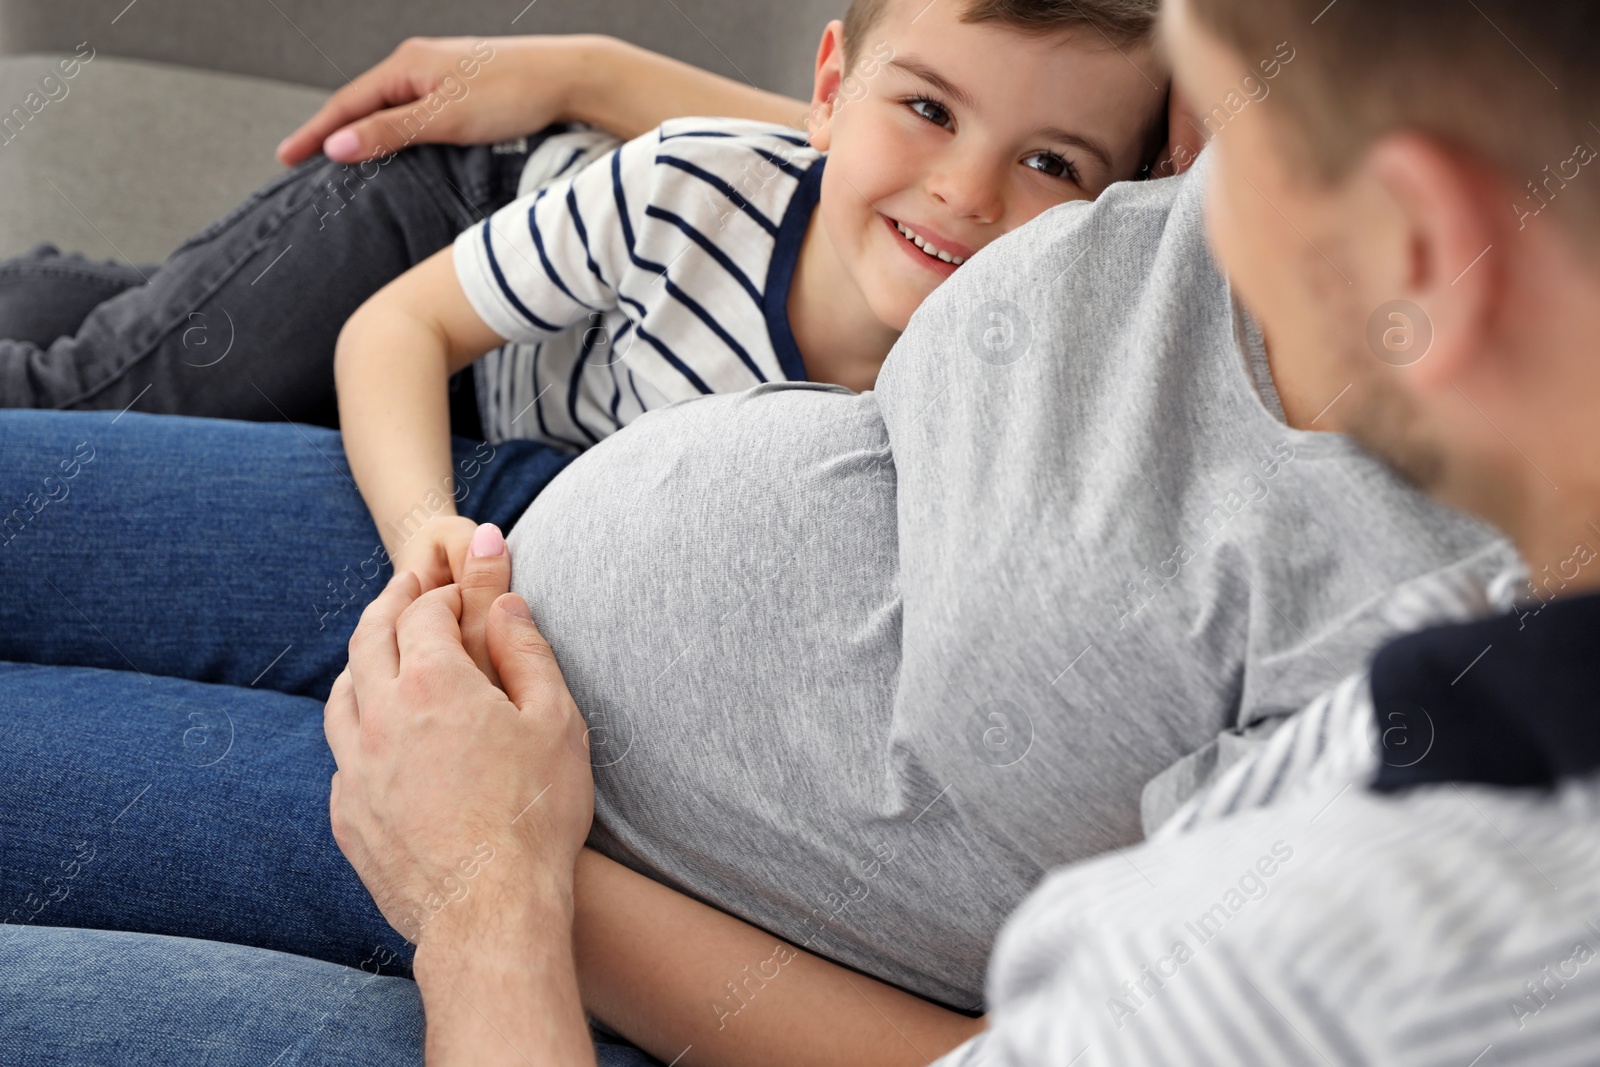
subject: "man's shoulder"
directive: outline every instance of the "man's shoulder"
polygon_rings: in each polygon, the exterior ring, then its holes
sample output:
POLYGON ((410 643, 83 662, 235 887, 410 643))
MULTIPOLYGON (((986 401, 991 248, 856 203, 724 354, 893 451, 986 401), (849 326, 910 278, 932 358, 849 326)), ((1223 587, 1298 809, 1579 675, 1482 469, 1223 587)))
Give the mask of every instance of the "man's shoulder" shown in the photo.
POLYGON ((1351 784, 1058 871, 1018 911, 1000 939, 991 980, 992 1000, 1000 1010, 1033 1002, 1046 988, 1087 998, 1082 1008, 1105 1025, 1099 1036, 1118 1043, 1136 1014, 1142 1026, 1163 1027, 1167 1011, 1181 1017, 1204 1001, 1254 987, 1270 997, 1273 1016, 1330 1020, 1386 1062, 1448 1061, 1451 1042, 1478 1042, 1461 1063, 1491 1044, 1511 1051, 1535 1037, 1532 1015, 1549 1035, 1583 1019, 1600 1020, 1600 852, 1591 844, 1600 828, 1600 778, 1590 777, 1552 791, 1447 783, 1385 795, 1351 784), (1118 960, 1117 974, 1100 974, 1081 961, 1118 960))

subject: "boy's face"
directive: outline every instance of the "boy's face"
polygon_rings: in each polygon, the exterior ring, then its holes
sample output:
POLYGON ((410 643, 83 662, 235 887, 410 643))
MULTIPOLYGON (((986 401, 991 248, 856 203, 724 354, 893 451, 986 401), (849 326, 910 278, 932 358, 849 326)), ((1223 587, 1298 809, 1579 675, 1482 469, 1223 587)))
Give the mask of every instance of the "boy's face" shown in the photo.
POLYGON ((902 331, 915 308, 964 260, 993 240, 1061 202, 1094 198, 1112 182, 1137 176, 1148 132, 1166 101, 1166 78, 1151 45, 1115 50, 1093 29, 1033 37, 1000 23, 964 24, 962 0, 890 0, 881 19, 854 48, 853 69, 845 70, 839 23, 829 24, 819 52, 812 126, 812 144, 829 154, 818 209, 828 237, 876 316, 886 325, 902 331), (945 255, 931 255, 904 233, 908 231, 945 255))

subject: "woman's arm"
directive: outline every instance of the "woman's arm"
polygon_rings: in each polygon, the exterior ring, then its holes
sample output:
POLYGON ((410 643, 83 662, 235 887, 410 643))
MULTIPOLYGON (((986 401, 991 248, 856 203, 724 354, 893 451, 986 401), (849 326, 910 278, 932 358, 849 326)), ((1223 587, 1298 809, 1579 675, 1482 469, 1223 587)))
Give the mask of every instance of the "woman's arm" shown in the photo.
MULTIPOLYGON (((552 1025, 567 1013, 568 993, 553 989, 559 976, 572 975, 589 1011, 668 1064, 829 1064, 927 1064, 980 1031, 983 1024, 803 951, 586 848, 579 852, 568 882, 550 883, 542 854, 498 853, 489 865, 516 904, 485 895, 443 908, 423 939, 415 971, 427 1002, 430 1033, 435 1033, 438 986, 453 994, 442 974, 494 992, 494 1006, 530 1025, 552 1025), (558 928, 560 945, 549 940, 558 928)), ((504 640, 497 654, 493 640, 530 629, 495 608, 510 598, 510 557, 496 527, 482 525, 458 586, 458 641, 482 671, 504 660, 504 640)), ((564 705, 569 698, 548 645, 536 645, 550 674, 550 690, 564 705)), ((475 1022, 462 1004, 446 999, 443 1007, 468 1034, 475 1022)), ((392 597, 386 590, 369 614, 393 613, 392 597)), ((358 641, 351 641, 350 665, 367 654, 358 641)), ((450 767, 449 753, 433 753, 431 759, 450 767)), ((400 933, 416 939, 419 932, 400 924, 400 933)), ((526 712, 537 705, 516 699, 526 712)), ((506 693, 515 693, 515 671, 506 693)))
POLYGON ((802 128, 810 103, 777 94, 713 73, 614 38, 598 37, 588 46, 588 57, 570 94, 567 118, 605 129, 627 140, 677 117, 707 115, 755 119, 802 128))
MULTIPOLYGON (((979 1032, 984 1024, 798 949, 761 929, 700 902, 585 848, 579 855, 573 875, 572 949, 584 1006, 593 1014, 666 1063, 725 1065, 861 1065, 926 1064, 979 1032)), ((503 619, 491 607, 509 589, 512 565, 495 528, 486 526, 485 553, 466 559, 460 585, 459 641, 482 670, 493 666, 491 633, 503 619)), ((515 874, 510 884, 538 886, 537 871, 515 874)), ((492 972, 507 965, 479 955, 492 972)))
POLYGON ((737 1066, 757 1063, 772 1067, 927 1064, 981 1031, 984 1023, 939 1007, 903 991, 793 947, 773 935, 697 901, 587 849, 579 857, 575 874, 575 917, 573 942, 583 1002, 591 1013, 666 1063, 737 1066))
POLYGON ((320 111, 285 139, 276 150, 279 160, 289 166, 322 150, 334 160, 357 163, 415 143, 486 144, 529 134, 557 121, 584 121, 628 140, 678 116, 711 114, 801 125, 808 104, 717 75, 601 34, 490 38, 413 38, 402 43, 390 56, 332 95, 320 111))

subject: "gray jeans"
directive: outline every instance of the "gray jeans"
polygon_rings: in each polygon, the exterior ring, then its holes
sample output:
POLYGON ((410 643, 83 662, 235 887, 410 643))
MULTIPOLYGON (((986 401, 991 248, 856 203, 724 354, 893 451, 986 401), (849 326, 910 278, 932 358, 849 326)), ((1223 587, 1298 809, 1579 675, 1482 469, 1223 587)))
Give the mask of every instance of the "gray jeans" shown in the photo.
MULTIPOLYGON (((349 166, 315 155, 261 187, 230 213, 187 240, 159 267, 92 262, 45 245, 0 264, 0 407, 119 410, 135 404, 137 411, 266 421, 283 419, 332 426, 337 422, 332 365, 335 341, 344 321, 372 292, 447 244, 461 231, 514 198, 522 167, 539 137, 530 137, 523 146, 412 146, 382 161, 349 166)), ((470 373, 452 382, 453 431, 463 436, 480 436, 470 373)))

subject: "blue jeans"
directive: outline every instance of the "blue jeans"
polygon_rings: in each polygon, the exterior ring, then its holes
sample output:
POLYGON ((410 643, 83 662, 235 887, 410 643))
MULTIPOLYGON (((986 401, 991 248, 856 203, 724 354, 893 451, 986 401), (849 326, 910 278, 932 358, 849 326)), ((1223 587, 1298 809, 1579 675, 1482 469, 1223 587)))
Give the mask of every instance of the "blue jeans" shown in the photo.
MULTIPOLYGON (((0 988, 0 1062, 11 1064, 122 1067, 136 1062, 213 1067, 295 1067, 368 1063, 415 1064, 423 1063, 423 1013, 416 985, 405 979, 380 976, 292 956, 223 944, 142 934, 49 928, 22 928, 6 947, 6 982, 0 988)), ((659 1067, 659 1063, 635 1047, 596 1034, 595 1047, 599 1067, 659 1067)))
MULTIPOLYGON (((126 1062, 128 1047, 160 1061, 201 1060, 199 1018, 238 1023, 260 1047, 311 1032, 294 1011, 262 1013, 280 988, 294 987, 309 1010, 364 1017, 371 998, 378 1017, 416 1017, 409 948, 388 926, 332 840, 325 801, 333 763, 322 736, 321 701, 346 658, 346 644, 359 614, 389 576, 376 531, 349 477, 337 433, 310 427, 124 414, 16 411, 0 421, 0 545, 0 661, 0 771, 8 801, 0 806, 0 923, 0 1062, 42 1062, 38 1044, 55 1043, 68 1062, 126 1062), (127 963, 99 981, 73 960, 102 950, 127 963), (85 931, 124 931, 155 936, 115 939, 85 931)), ((569 458, 526 440, 495 445, 455 442, 461 512, 508 526, 569 458)), ((328 1043, 297 1046, 293 1063, 333 1060, 347 1030, 329 1024, 328 1043)), ((417 1060, 414 1030, 385 1030, 402 1060, 417 1060)), ((648 1063, 631 1049, 611 1050, 614 1063, 648 1063)))
POLYGON ((0 986, 0 1061, 10 1064, 117 1065, 148 1063, 286 1067, 290 1064, 422 1063, 422 1011, 416 986, 408 980, 375 975, 289 955, 189 939, 104 931, 24 927, 11 931, 2 951, 5 980, 0 986))
MULTIPOLYGON (((324 697, 346 660, 346 645, 359 615, 392 573, 378 533, 351 479, 338 433, 315 427, 100 412, 11 411, 0 417, 0 660, 108 668, 324 697)), ((528 440, 493 444, 454 441, 457 507, 464 515, 508 528, 570 457, 528 440)), ((418 502, 417 520, 430 513, 427 501, 418 502)))
MULTIPOLYGON (((0 927, 0 1063, 122 1064, 136 1062, 227 1064, 421 1063, 421 1004, 409 972, 409 949, 386 924, 332 840, 327 824, 326 789, 334 765, 321 736, 321 703, 306 698, 120 671, 0 664, 0 768, 12 802, 0 809, 0 897, 9 911, 0 927)), ((602 1067, 646 1067, 656 1061, 628 1045, 601 1040, 596 1044, 602 1067)))

